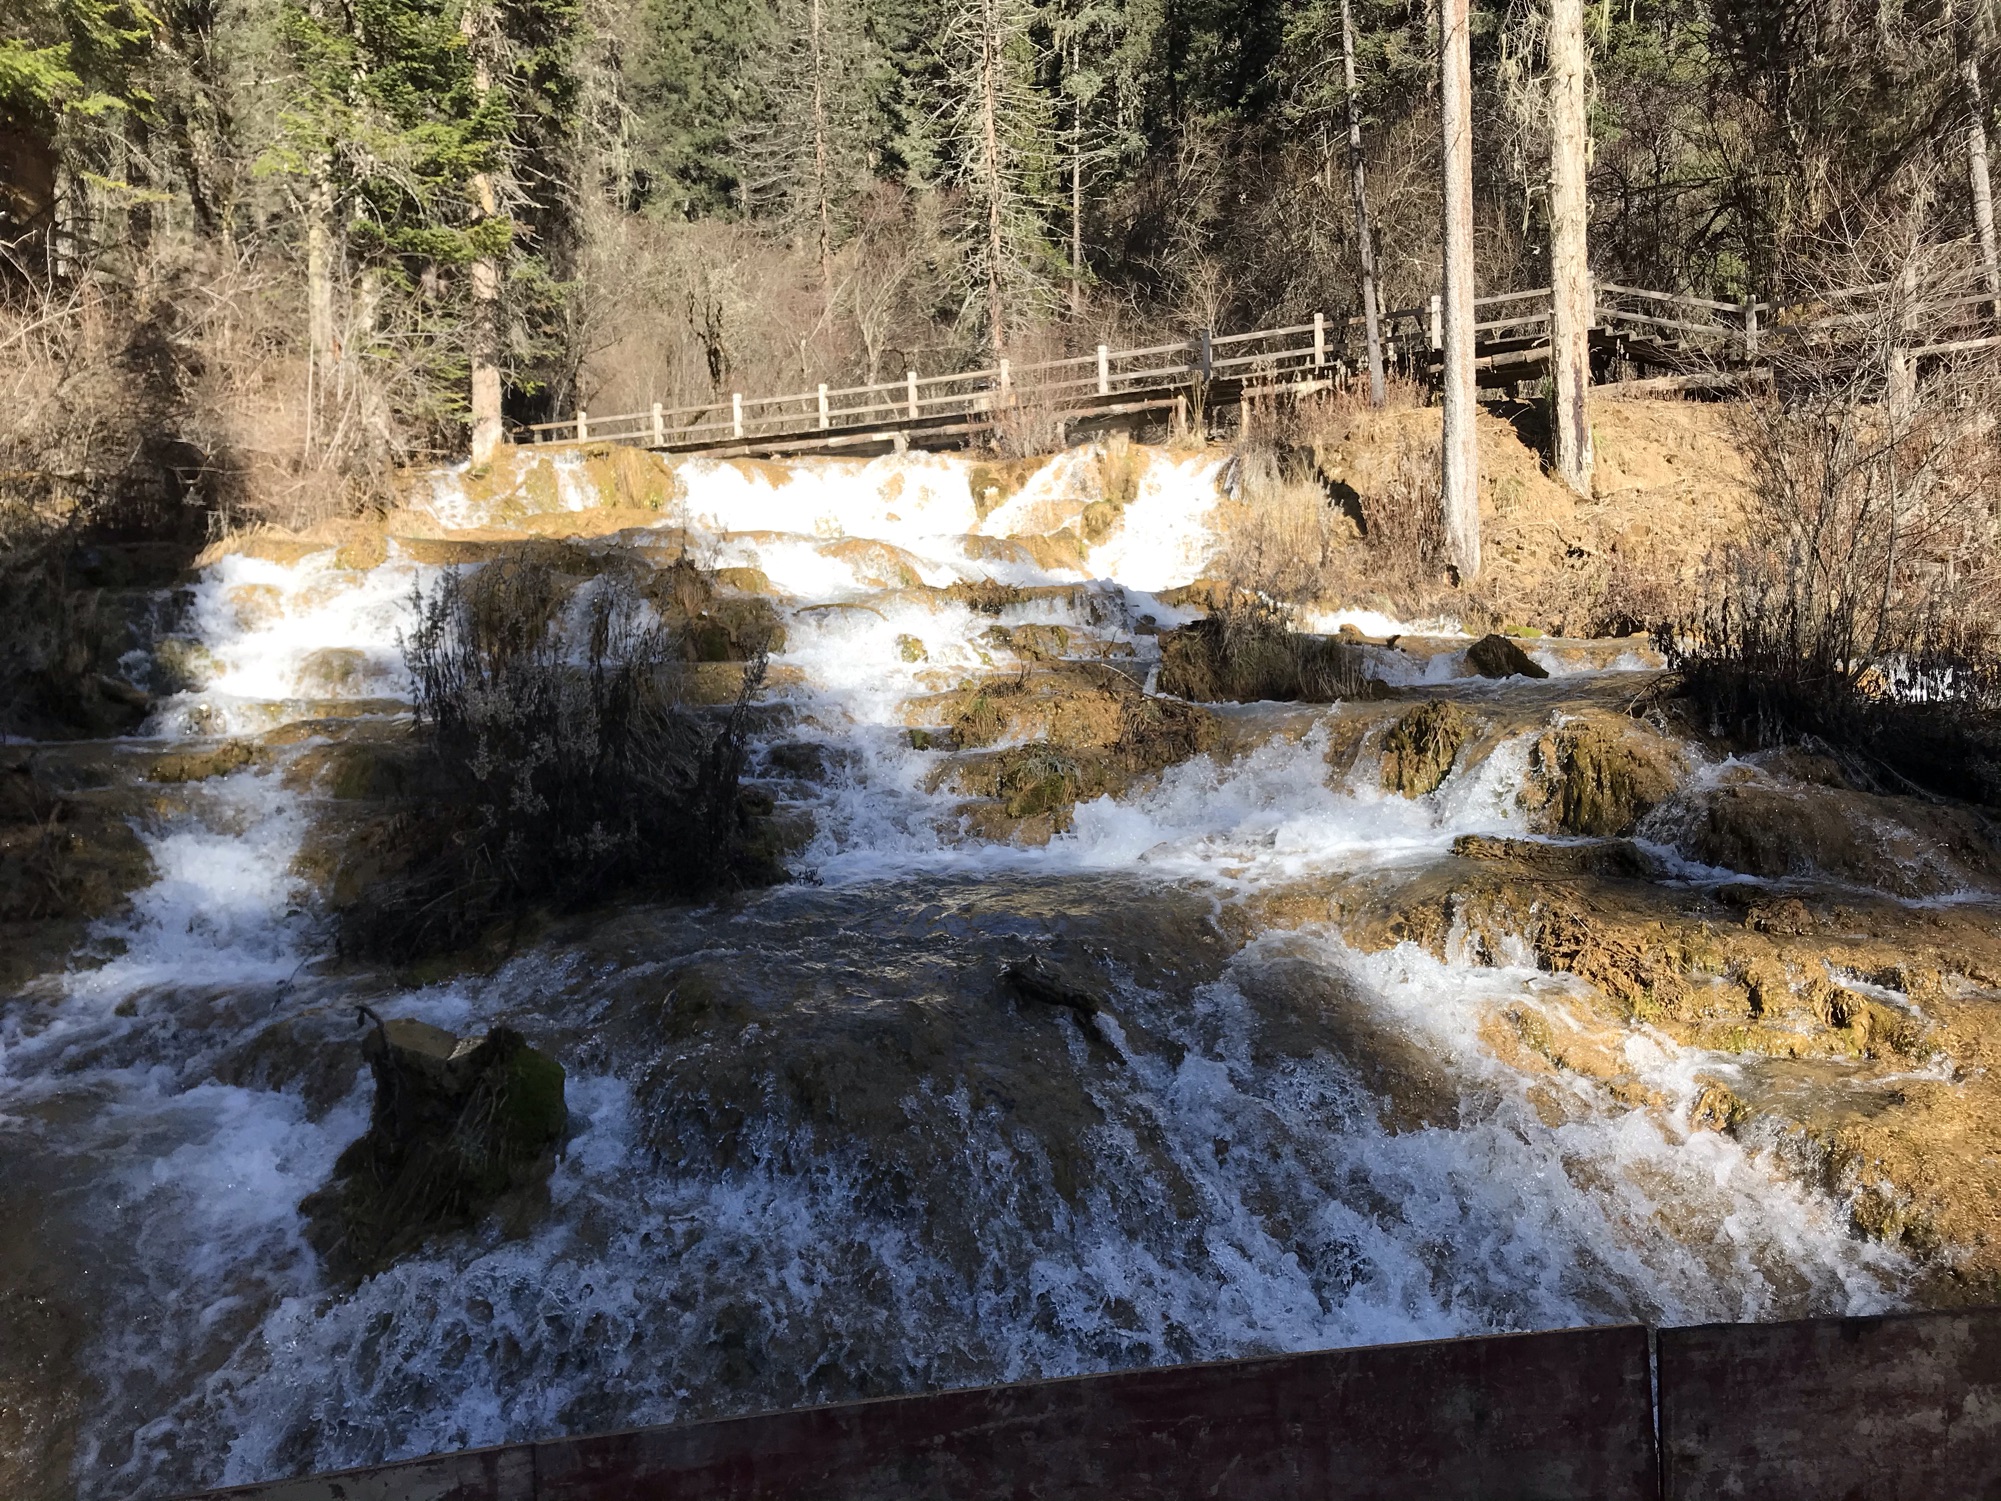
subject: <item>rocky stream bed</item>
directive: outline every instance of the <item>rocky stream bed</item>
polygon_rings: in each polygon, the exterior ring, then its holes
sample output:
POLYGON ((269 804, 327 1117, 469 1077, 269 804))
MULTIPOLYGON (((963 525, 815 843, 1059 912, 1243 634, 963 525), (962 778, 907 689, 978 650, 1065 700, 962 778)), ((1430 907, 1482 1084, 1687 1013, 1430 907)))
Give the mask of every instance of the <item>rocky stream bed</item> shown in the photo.
POLYGON ((1859 792, 1823 757, 1731 754, 1685 725, 1643 640, 1520 639, 1537 679, 1444 622, 1323 613, 1377 686, 1346 703, 1195 703, 1161 691, 1210 603, 1220 456, 1139 450, 1110 497, 1102 450, 1004 469, 936 455, 776 465, 659 462, 631 452, 516 457, 486 475, 440 474, 379 525, 220 545, 182 587, 135 603, 125 669, 154 705, 134 737, 2 748, 10 909, 0 974, 0 1495, 152 1495, 516 1438, 988 1381, 1279 1350, 1618 1320, 1748 1319, 1992 1299, 2001 1265, 1992 1055, 2001 1043, 2001 843, 1969 808, 1859 792), (695 697, 733 698, 748 640, 775 632, 744 806, 792 879, 703 909, 635 902, 536 922, 416 972, 335 961, 326 910, 383 873, 408 691, 397 640, 419 580, 532 555, 583 595, 616 570, 686 628, 695 697), (435 1051, 502 1027, 563 1069, 560 1149, 462 1224, 384 1241, 379 1267, 342 1267, 308 1208, 377 1107, 358 1006, 435 1051))

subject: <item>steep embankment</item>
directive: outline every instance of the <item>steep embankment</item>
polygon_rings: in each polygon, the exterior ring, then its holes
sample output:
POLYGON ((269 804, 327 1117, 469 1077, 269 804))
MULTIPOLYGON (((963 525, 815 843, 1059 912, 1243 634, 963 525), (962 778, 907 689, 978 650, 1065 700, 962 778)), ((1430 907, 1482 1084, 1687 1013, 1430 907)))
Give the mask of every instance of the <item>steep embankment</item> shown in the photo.
MULTIPOLYGON (((1751 475, 1743 447, 1744 413, 1728 404, 1607 400, 1595 405, 1592 424, 1597 462, 1591 498, 1579 498, 1548 476, 1522 431, 1487 413, 1480 417, 1483 576, 1471 590, 1445 590, 1425 581, 1386 575, 1381 560, 1356 547, 1337 556, 1328 572, 1327 589, 1348 606, 1370 602, 1407 618, 1439 612, 1496 629, 1521 628, 1557 635, 1629 630, 1680 613, 1707 555, 1741 528, 1751 475)), ((1375 497, 1432 498, 1439 415, 1433 408, 1371 412, 1361 407, 1325 424, 1312 446, 1320 473, 1359 512, 1375 497)))
MULTIPOLYGON (((1971 813, 1857 794, 1809 758, 1730 759, 1660 709, 1657 666, 1636 640, 1527 642, 1543 680, 1473 676, 1474 642, 1450 629, 1317 645, 1380 686, 1352 703, 1193 704, 1158 694, 1163 635, 1197 622, 1229 520, 1223 456, 1107 448, 1008 466, 929 456, 784 465, 661 462, 618 451, 512 456, 485 475, 439 474, 380 524, 218 546, 131 652, 159 697, 151 739, 11 750, 17 777, 138 836, 123 854, 74 824, 95 907, 18 926, 0 1033, 0 1492, 154 1493, 519 1437, 1042 1373, 1596 1320, 1766 1317, 1982 1293, 1996 1266, 1988 1065, 2001 986, 1993 839, 1971 813), (418 975, 331 962, 325 912, 372 873, 366 837, 394 807, 410 591, 443 568, 514 563, 527 551, 560 569, 580 601, 612 570, 639 577, 688 643, 694 697, 732 697, 750 637, 778 627, 745 808, 797 879, 705 910, 640 903, 529 923, 418 975), (511 1025, 568 1070, 570 1142, 544 1185, 474 1230, 442 1236, 356 1286, 328 1276, 299 1211, 369 1115, 354 1006, 467 1033, 511 1025)), ((1498 579, 1511 535, 1630 539, 1658 505, 1608 500, 1546 520, 1495 518, 1498 579)))

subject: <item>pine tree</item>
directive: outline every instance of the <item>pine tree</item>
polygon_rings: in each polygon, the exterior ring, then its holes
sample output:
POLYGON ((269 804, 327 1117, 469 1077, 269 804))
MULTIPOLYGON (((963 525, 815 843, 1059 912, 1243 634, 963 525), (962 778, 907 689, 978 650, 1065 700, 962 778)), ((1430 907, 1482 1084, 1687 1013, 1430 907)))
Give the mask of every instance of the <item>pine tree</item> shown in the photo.
MULTIPOLYGON (((133 171, 129 144, 143 135, 154 104, 145 71, 159 19, 139 0, 22 0, 8 15, 9 36, 0 40, 0 123, 42 143, 60 166, 68 188, 70 232, 54 249, 58 259, 82 248, 73 243, 84 226, 90 197, 129 202, 145 195, 142 171, 133 171)), ((7 218, 32 205, 6 203, 13 195, 0 183, 0 210, 7 218)))
POLYGON ((743 207, 744 196, 731 140, 749 114, 746 100, 758 47, 768 40, 762 0, 644 0, 637 12, 634 43, 626 69, 626 85, 636 116, 643 194, 650 203, 678 217, 693 218, 743 207))
POLYGON ((1067 177, 1068 241, 1066 260, 1070 316, 1080 316, 1086 277, 1084 243, 1086 182, 1103 170, 1138 158, 1144 149, 1143 120, 1144 98, 1154 41, 1150 25, 1157 14, 1147 6, 1112 0, 1050 0, 1045 12, 1059 73, 1057 85, 1062 172, 1067 177))
POLYGON ((831 283, 834 254, 843 239, 849 208, 868 180, 868 141, 877 122, 875 91, 880 87, 880 69, 853 0, 777 0, 769 19, 770 44, 760 50, 748 84, 756 117, 738 127, 735 153, 744 196, 752 212, 785 225, 813 254, 824 286, 831 283))
POLYGON ((944 39, 947 101, 941 112, 948 158, 948 180, 963 195, 968 287, 996 358, 1006 354, 1010 332, 1049 308, 1058 261, 1047 232, 1053 216, 1052 190, 1058 167, 1051 100, 1036 84, 1043 57, 1032 32, 1038 16, 1028 0, 968 0, 956 10, 944 39))
MULTIPOLYGON (((315 380, 322 393, 343 383, 353 351, 341 332, 340 303, 371 309, 383 296, 402 299, 420 336, 402 352, 427 362, 423 419, 453 427, 476 405, 483 446, 496 438, 502 360, 529 364, 535 350, 505 302, 532 304, 554 290, 534 235, 563 219, 567 190, 556 144, 566 137, 574 88, 564 69, 579 13, 570 0, 359 0, 336 11, 323 0, 287 0, 284 35, 301 86, 280 118, 281 135, 264 166, 293 184, 308 247, 308 324, 315 380), (477 369, 477 401, 468 400, 477 369)), ((365 340, 370 316, 357 329, 365 340)))

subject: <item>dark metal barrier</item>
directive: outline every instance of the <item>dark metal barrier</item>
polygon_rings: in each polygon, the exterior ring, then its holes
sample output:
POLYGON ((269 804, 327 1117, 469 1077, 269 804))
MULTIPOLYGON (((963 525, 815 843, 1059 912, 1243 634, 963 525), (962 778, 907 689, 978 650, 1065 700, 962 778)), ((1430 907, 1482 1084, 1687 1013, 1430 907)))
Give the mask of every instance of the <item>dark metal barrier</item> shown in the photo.
POLYGON ((2001 1498, 2001 1309, 1663 1330, 1630 1326, 1351 1349, 964 1390, 494 1448, 206 1494, 243 1501, 1190 1501, 1203 1496, 1238 1501, 1691 1501, 1738 1497, 1770 1501, 1902 1501, 1906 1498, 2001 1498))
POLYGON ((1658 1375, 1664 1487, 1670 1499, 1744 1497, 1767 1501, 1966 1501, 2001 1497, 2001 1309, 1979 1309, 1948 1313, 1665 1329, 1658 1334, 1658 1375))

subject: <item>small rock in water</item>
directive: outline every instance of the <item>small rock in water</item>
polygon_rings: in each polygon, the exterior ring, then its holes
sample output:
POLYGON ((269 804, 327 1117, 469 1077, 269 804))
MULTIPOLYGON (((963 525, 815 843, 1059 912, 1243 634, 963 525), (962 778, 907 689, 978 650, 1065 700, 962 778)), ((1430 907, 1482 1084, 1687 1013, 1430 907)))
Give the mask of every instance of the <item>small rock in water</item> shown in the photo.
POLYGON ((1069 1009, 1085 1019, 1094 1017, 1102 1007, 1098 997, 1057 967, 1039 956, 1009 963, 1002 971, 1002 979, 1017 995, 1026 1000, 1069 1009))
POLYGON ((368 1131, 340 1154, 331 1183, 302 1202, 313 1244, 335 1264, 366 1273, 387 1264, 435 1231, 468 1225, 509 1191, 541 1183, 568 1126, 563 1068, 511 1028, 495 1027, 483 1038, 460 1039, 444 1030, 412 1019, 383 1020, 364 1010, 364 1019, 375 1023, 361 1046, 377 1086, 368 1131))
POLYGON ((1515 675, 1536 679, 1549 678, 1548 671, 1535 662, 1514 642, 1499 634, 1489 634, 1467 650, 1467 661, 1480 676, 1497 679, 1515 675))

